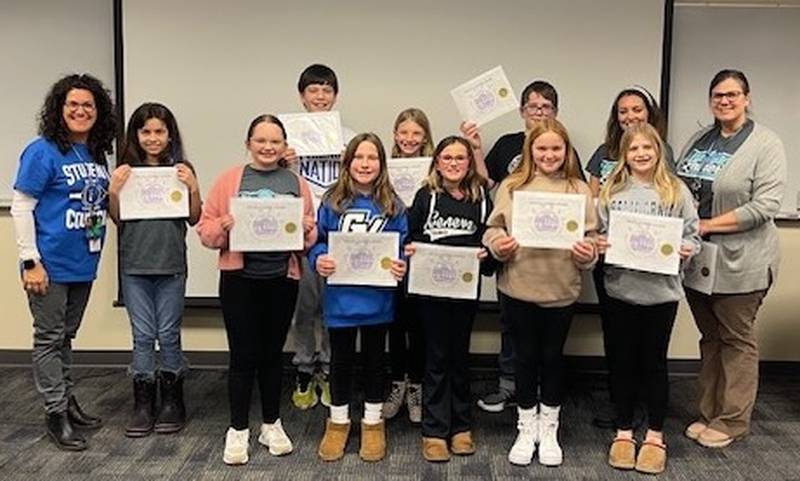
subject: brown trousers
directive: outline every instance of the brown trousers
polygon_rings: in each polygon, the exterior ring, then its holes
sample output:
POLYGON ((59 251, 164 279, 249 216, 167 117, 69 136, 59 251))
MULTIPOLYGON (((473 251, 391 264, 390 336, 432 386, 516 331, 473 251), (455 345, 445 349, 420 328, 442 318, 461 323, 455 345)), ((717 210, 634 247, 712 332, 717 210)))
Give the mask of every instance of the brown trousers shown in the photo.
POLYGON ((701 421, 710 427, 735 438, 744 437, 749 431, 750 419, 757 395, 759 358, 755 330, 755 320, 757 312, 767 291, 763 290, 744 294, 719 294, 707 295, 686 288, 686 297, 701 335, 699 344, 701 356, 701 366, 698 379, 698 404, 701 421))

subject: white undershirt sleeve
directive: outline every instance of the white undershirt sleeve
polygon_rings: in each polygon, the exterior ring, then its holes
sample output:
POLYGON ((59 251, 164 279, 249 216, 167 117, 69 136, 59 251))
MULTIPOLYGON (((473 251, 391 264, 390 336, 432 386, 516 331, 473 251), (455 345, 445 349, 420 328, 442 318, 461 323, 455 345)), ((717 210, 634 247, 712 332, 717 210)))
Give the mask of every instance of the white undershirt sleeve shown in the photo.
POLYGON ((36 244, 36 237, 34 213, 38 200, 35 198, 17 190, 14 190, 10 211, 14 223, 16 238, 20 260, 25 260, 32 259, 38 261, 41 257, 36 244))

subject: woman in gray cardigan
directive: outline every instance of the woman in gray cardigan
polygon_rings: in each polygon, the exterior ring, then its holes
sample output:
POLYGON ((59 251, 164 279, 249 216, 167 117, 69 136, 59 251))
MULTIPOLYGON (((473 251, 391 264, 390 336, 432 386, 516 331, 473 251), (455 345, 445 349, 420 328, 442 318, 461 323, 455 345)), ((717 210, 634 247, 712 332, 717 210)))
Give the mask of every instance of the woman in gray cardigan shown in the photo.
POLYGON ((770 286, 774 282, 779 261, 778 233, 773 219, 781 205, 786 175, 786 159, 783 144, 774 132, 748 118, 750 91, 748 80, 741 71, 723 69, 712 79, 709 90, 710 109, 715 118, 714 125, 699 132, 690 139, 679 158, 677 173, 689 186, 698 204, 701 237, 716 246, 716 271, 711 295, 707 295, 687 287, 686 296, 700 333, 701 367, 698 382, 699 419, 687 427, 685 435, 704 446, 720 448, 747 434, 758 386, 758 352, 755 331, 755 316, 770 286))

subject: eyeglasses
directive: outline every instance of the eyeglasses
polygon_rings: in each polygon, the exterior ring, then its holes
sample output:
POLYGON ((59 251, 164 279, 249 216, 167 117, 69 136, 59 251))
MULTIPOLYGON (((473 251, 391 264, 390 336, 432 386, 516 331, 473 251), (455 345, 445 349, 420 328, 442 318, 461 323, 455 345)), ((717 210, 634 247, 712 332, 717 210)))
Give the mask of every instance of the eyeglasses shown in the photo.
POLYGON ((84 112, 93 112, 96 108, 94 104, 89 102, 80 103, 73 101, 68 101, 70 102, 65 102, 64 106, 68 109, 73 112, 77 111, 79 108, 84 110, 84 112))
POLYGON ((555 110, 553 104, 527 104, 523 106, 523 110, 528 114, 534 114, 538 112, 545 114, 550 114, 555 110))
POLYGON ((741 91, 731 91, 729 92, 721 92, 713 93, 711 96, 712 101, 716 103, 720 103, 723 99, 727 99, 730 103, 736 100, 745 93, 741 91))
POLYGON ((444 163, 447 164, 455 162, 455 163, 460 164, 467 162, 470 159, 466 156, 454 156, 447 155, 443 156, 439 156, 439 160, 444 163))

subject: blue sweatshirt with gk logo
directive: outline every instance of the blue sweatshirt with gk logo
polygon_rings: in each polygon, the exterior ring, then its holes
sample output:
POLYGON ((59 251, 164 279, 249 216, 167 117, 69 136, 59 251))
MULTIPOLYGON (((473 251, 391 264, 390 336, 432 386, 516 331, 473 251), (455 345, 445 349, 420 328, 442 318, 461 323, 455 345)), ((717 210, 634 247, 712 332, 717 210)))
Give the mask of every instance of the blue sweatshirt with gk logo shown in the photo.
MULTIPOLYGON (((337 213, 328 202, 324 202, 318 210, 317 222, 318 240, 308 253, 308 257, 311 268, 315 270, 317 258, 328 253, 329 233, 334 232, 363 232, 367 233, 398 232, 400 250, 397 257, 402 258, 402 251, 408 235, 408 219, 404 210, 392 217, 382 216, 380 209, 371 196, 358 195, 343 213, 337 213)), ((330 328, 353 327, 393 322, 395 288, 366 286, 326 285, 324 291, 323 316, 326 326, 330 328)), ((336 258, 337 263, 345 261, 336 258)))

